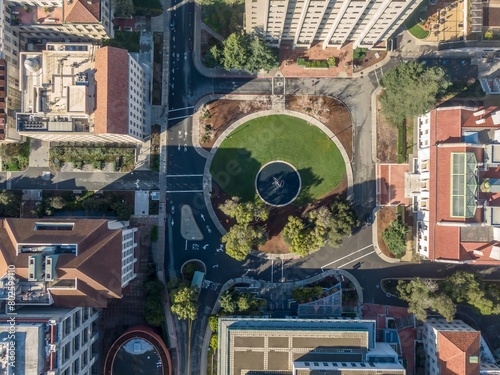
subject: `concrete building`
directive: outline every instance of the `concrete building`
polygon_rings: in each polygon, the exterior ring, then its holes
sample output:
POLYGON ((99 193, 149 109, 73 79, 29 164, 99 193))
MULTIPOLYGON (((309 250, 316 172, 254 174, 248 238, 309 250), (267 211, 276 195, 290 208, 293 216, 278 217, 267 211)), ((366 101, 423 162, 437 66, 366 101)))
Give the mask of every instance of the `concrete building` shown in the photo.
POLYGON ((418 118, 417 156, 410 164, 411 171, 407 175, 404 188, 412 197, 412 203, 417 221, 417 251, 422 257, 432 260, 451 263, 500 264, 500 132, 497 128, 500 124, 500 107, 479 108, 457 107, 440 107, 418 118))
POLYGON ((71 309, 39 308, 21 308, 16 316, 15 335, 15 355, 9 359, 7 347, 12 339, 8 315, 0 315, 0 374, 47 375, 69 375, 73 374, 88 375, 98 374, 97 363, 98 355, 97 338, 98 340, 97 321, 100 314, 98 310, 87 307, 79 307, 71 309), (9 363, 15 363, 15 372, 9 372, 9 363))
POLYGON ((426 356, 426 374, 431 375, 461 375, 500 374, 500 368, 492 363, 493 357, 481 336, 480 332, 475 330, 460 320, 456 320, 449 322, 443 319, 437 319, 433 318, 427 320, 424 324, 422 334, 422 339, 426 356))
POLYGON ((351 41, 355 43, 352 47, 374 48, 389 38, 404 21, 417 7, 421 0, 371 0, 367 1, 349 0, 246 0, 245 4, 246 18, 245 23, 247 32, 255 32, 265 36, 274 46, 280 46, 282 42, 287 41, 294 47, 310 47, 314 41, 323 41, 323 48, 332 47, 339 48, 351 41))
POLYGON ((144 68, 125 50, 112 47, 99 48, 93 44, 65 43, 48 43, 46 50, 39 52, 24 52, 20 54, 21 76, 22 111, 17 113, 16 118, 17 131, 22 135, 49 141, 141 143, 146 129, 146 121, 151 87, 144 68))
POLYGON ((8 266, 15 266, 16 308, 27 305, 65 307, 85 306, 103 308, 107 306, 108 298, 122 298, 122 290, 136 276, 135 269, 136 258, 135 253, 137 228, 127 228, 121 223, 98 219, 53 220, 39 219, 2 219, 0 230, 0 300, 7 300, 8 266))
POLYGON ((232 375, 248 373, 277 373, 289 375, 313 375, 327 372, 341 375, 368 374, 405 375, 405 368, 399 363, 398 355, 388 343, 376 342, 376 322, 372 320, 297 319, 270 319, 237 317, 239 318, 219 318, 218 375, 232 375))
POLYGON ((7 82, 9 93, 7 120, 8 131, 4 137, 5 141, 19 141, 20 138, 15 131, 15 113, 19 111, 21 103, 19 88, 19 70, 21 66, 19 55, 21 51, 40 51, 45 48, 46 41, 71 42, 100 41, 104 38, 113 37, 112 13, 110 0, 49 0, 45 1, 35 0, 18 1, 0 0, 0 58, 4 58, 7 63, 7 82))

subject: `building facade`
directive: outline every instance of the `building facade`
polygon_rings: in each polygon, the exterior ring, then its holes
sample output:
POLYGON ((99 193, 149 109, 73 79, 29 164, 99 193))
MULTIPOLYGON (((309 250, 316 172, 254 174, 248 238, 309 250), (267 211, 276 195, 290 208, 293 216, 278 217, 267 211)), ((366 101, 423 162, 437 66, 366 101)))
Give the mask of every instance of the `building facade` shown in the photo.
POLYGON ((4 141, 20 141, 21 137, 15 131, 16 124, 15 113, 21 111, 21 99, 19 75, 21 66, 20 51, 40 51, 45 48, 46 41, 73 43, 88 41, 100 42, 104 38, 113 37, 112 13, 110 0, 52 0, 42 1, 36 0, 18 1, 0 0, 0 55, 7 63, 7 76, 8 95, 6 124, 7 130, 4 137, 4 141))
POLYGON ((136 275, 134 268, 136 261, 135 250, 137 246, 136 236, 137 228, 123 227, 120 222, 110 222, 98 219, 54 220, 38 219, 3 219, 0 228, 0 301, 8 298, 7 286, 9 266, 15 266, 15 275, 16 307, 36 305, 41 306, 70 307, 85 306, 97 308, 105 308, 109 298, 121 298, 123 290, 136 275))
POLYGON ((246 16, 245 23, 247 32, 255 32, 262 35, 274 45, 279 46, 284 41, 290 41, 294 47, 304 47, 309 48, 314 42, 321 41, 323 48, 332 47, 340 48, 349 42, 353 42, 353 48, 374 48, 389 38, 404 21, 417 7, 421 0, 371 0, 365 1, 350 0, 245 0, 246 16))
POLYGON ((406 371, 399 361, 398 355, 388 343, 376 341, 376 324, 375 320, 295 319, 272 319, 240 317, 236 318, 220 318, 218 334, 218 375, 233 375, 245 373, 277 373, 289 375, 308 375, 324 373, 347 374, 363 373, 370 374, 404 375, 406 371))
MULTIPOLYGON (((78 307, 71 309, 39 308, 24 308, 19 310, 16 319, 15 348, 15 357, 16 373, 28 375, 38 375, 42 374, 51 375, 95 375, 99 373, 97 365, 98 353, 98 342, 97 320, 100 315, 98 310, 87 307, 78 307)), ((8 337, 9 329, 9 317, 0 315, 0 364, 3 370, 8 369, 9 359, 2 345, 10 340, 1 340, 8 337)))
POLYGON ((493 357, 489 349, 481 338, 481 333, 475 330, 460 320, 456 320, 449 322, 441 318, 439 319, 433 318, 428 320, 423 324, 422 335, 422 340, 426 356, 426 374, 431 375, 445 375, 449 374, 460 375, 496 374, 500 373, 500 368, 493 363, 493 357))
POLYGON ((423 257, 431 260, 454 263, 500 264, 500 184, 500 148, 498 144, 500 133, 497 129, 500 124, 500 107, 479 108, 457 107, 440 107, 418 118, 418 127, 417 156, 410 165, 412 169, 407 175, 405 184, 412 197, 413 207, 417 220, 417 252, 423 257))
POLYGON ((146 120, 150 106, 146 105, 149 95, 150 83, 146 76, 145 68, 134 59, 126 50, 110 47, 100 47, 87 43, 48 43, 45 50, 41 52, 24 52, 20 54, 22 110, 16 114, 16 129, 19 134, 48 141, 141 143, 146 129, 146 120))

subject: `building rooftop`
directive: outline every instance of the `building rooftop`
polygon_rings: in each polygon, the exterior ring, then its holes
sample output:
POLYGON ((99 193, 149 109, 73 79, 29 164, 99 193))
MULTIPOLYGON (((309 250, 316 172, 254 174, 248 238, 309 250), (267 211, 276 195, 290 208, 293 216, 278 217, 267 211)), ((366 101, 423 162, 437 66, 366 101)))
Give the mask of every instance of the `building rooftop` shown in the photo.
POLYGON ((398 362, 397 355, 390 345, 375 343, 375 331, 376 325, 375 320, 309 319, 221 318, 219 322, 219 375, 229 374, 252 373, 267 374, 275 371, 286 374, 292 373, 293 368, 301 368, 295 373, 314 374, 321 369, 317 366, 327 366, 331 371, 338 367, 345 367, 342 371, 352 370, 353 368, 377 371, 391 369, 397 370, 396 374, 405 374, 404 369, 398 362), (377 363, 381 365, 369 365, 377 363))
MULTIPOLYGON (((17 279, 16 290, 17 304, 53 304, 59 307, 75 307, 79 306, 106 307, 107 298, 121 298, 122 254, 122 231, 118 229, 109 229, 107 220, 88 219, 66 220, 24 219, 2 219, 0 230, 0 274, 6 274, 8 265, 14 265, 17 279)), ((2 286, 6 280, 1 280, 2 286)), ((4 293, 1 298, 7 298, 4 293)))
POLYGON ((100 22, 101 18, 101 0, 63 0, 64 18, 64 22, 69 23, 96 23, 100 22))
MULTIPOLYGON (((49 327, 44 323, 25 323, 17 322, 15 332, 16 338, 15 361, 16 374, 31 375, 38 375, 43 372, 49 353, 49 341, 45 339, 46 333, 48 334, 49 327)), ((12 373, 8 367, 9 360, 8 355, 9 333, 10 323, 0 323, 0 375, 7 375, 12 373)))
POLYGON ((96 134, 112 133, 115 134, 127 134, 128 130, 128 78, 128 62, 129 56, 126 50, 113 47, 103 47, 96 52, 95 61, 95 77, 97 88, 97 107, 95 113, 95 130, 96 134))
POLYGON ((95 106, 94 56, 96 47, 90 44, 63 44, 56 43, 47 45, 47 49, 42 52, 26 52, 21 54, 21 88, 23 103, 23 112, 17 114, 17 125, 18 131, 28 132, 32 131, 39 132, 43 131, 52 132, 90 132, 93 124, 93 114, 95 106))
POLYGON ((446 331, 439 331, 437 347, 439 363, 442 375, 467 374, 479 374, 480 342, 480 332, 446 331))
POLYGON ((51 6, 50 7, 44 6, 28 6, 28 11, 24 9, 24 6, 10 6, 11 14, 11 24, 13 27, 18 26, 29 25, 48 26, 59 25, 63 23, 63 10, 62 6, 57 7, 51 6))

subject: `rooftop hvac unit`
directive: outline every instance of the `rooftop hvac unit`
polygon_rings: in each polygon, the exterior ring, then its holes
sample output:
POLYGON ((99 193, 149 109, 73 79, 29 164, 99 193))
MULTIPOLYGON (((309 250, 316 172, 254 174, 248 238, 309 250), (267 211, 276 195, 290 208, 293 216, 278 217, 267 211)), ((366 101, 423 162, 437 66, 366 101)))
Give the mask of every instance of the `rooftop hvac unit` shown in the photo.
POLYGON ((479 119, 481 120, 477 120, 476 123, 476 124, 480 125, 478 124, 483 124, 487 121, 484 119, 479 119))
POLYGON ((477 111, 472 114, 477 117, 478 116, 484 115, 486 112, 484 109, 483 110, 477 111))

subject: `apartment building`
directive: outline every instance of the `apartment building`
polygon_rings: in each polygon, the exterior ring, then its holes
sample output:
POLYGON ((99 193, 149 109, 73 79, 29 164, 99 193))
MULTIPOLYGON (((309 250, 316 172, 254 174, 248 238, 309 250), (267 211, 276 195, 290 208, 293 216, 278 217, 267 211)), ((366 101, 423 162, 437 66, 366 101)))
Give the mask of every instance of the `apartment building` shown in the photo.
POLYGON ((97 219, 54 220, 40 219, 3 219, 0 224, 0 300, 6 300, 8 296, 6 287, 8 282, 7 273, 9 265, 15 267, 16 307, 35 305, 40 306, 71 307, 85 306, 97 308, 106 308, 109 299, 122 297, 122 289, 136 277, 135 269, 137 240, 137 228, 126 228, 120 222, 97 219))
POLYGON ((308 375, 328 373, 343 375, 360 373, 367 374, 379 374, 404 375, 406 371, 399 361, 398 355, 388 342, 376 342, 376 320, 296 319, 274 319, 240 317, 236 318, 219 318, 218 369, 218 375, 226 375, 258 373, 276 373, 292 375, 308 375))
POLYGON ((500 264, 500 129, 500 107, 440 107, 418 118, 417 156, 410 165, 411 169, 406 178, 405 189, 409 191, 416 217, 417 231, 416 250, 422 257, 436 261, 453 263, 500 264))
POLYGON ((45 50, 41 52, 24 52, 20 54, 22 110, 16 114, 16 130, 20 135, 49 141, 141 143, 146 131, 146 120, 149 115, 149 107, 151 85, 145 68, 130 54, 125 50, 112 47, 100 47, 86 43, 48 43, 45 50))
POLYGON ((500 374, 500 368, 493 363, 493 357, 486 344, 481 338, 481 333, 475 330, 460 320, 456 320, 449 322, 443 319, 432 318, 427 320, 424 324, 422 331, 422 340, 426 356, 426 374, 431 375, 444 375, 448 374, 461 375, 500 374))
POLYGON ((294 47, 301 47, 310 48, 313 42, 322 41, 323 48, 332 47, 340 48, 347 43, 353 41, 353 47, 374 48, 385 42, 414 10, 422 0, 370 0, 366 1, 352 0, 246 0, 245 4, 246 16, 245 23, 247 32, 256 32, 262 35, 275 46, 280 46, 282 42, 287 41, 294 47))
POLYGON ((20 138, 15 131, 15 113, 20 110, 21 102, 19 88, 19 69, 21 65, 19 58, 20 51, 39 51, 44 48, 47 41, 67 42, 100 41, 104 38, 113 37, 112 13, 110 0, 48 0, 44 1, 36 0, 16 1, 0 0, 0 45, 1 57, 6 60, 8 67, 7 72, 7 83, 9 91, 9 98, 7 118, 8 131, 4 137, 5 141, 19 141, 20 138))
MULTIPOLYGON (((98 337, 97 320, 100 314, 98 310, 88 307, 78 307, 70 309, 44 308, 21 308, 16 316, 15 337, 15 364, 16 374, 33 375, 93 375, 99 373, 97 366, 98 352, 97 341, 98 337)), ((8 357, 9 329, 9 316, 0 315, 0 374, 10 374, 15 372, 9 372, 9 362, 13 359, 8 357)))

